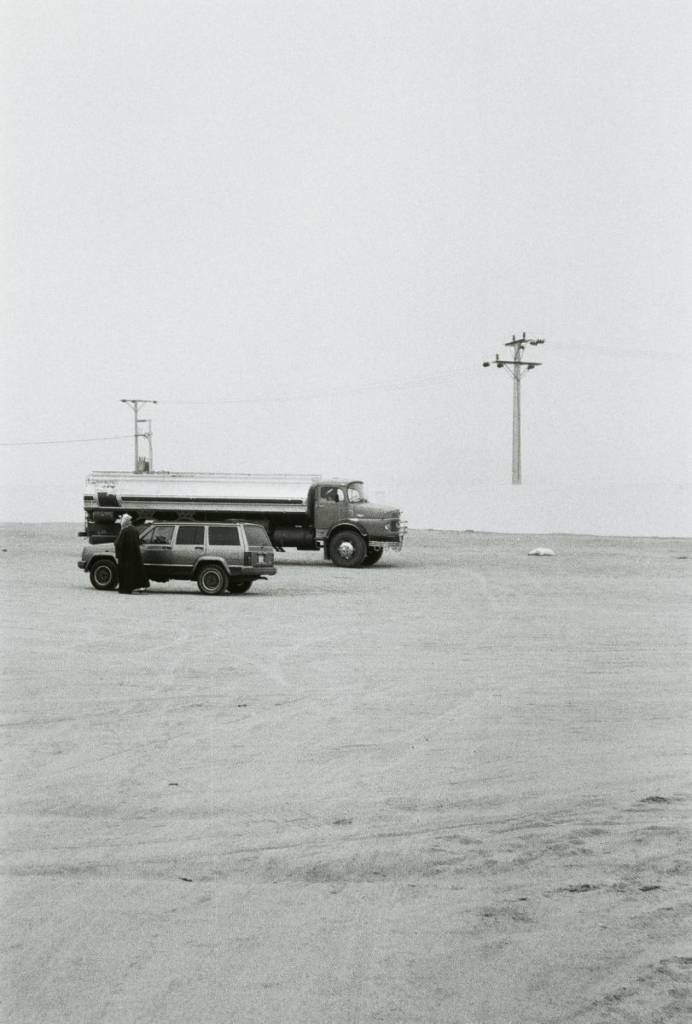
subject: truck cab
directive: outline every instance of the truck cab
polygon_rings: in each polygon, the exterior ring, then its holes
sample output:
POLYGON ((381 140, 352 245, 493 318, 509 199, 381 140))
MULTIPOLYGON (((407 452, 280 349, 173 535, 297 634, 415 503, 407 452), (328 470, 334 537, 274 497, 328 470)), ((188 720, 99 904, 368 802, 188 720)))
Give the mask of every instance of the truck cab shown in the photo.
POLYGON ((341 567, 352 567, 373 565, 380 559, 386 548, 401 549, 406 529, 401 520, 399 510, 370 503, 366 497, 363 482, 358 480, 335 480, 322 481, 312 487, 307 504, 312 503, 315 541, 322 541, 325 557, 341 567))

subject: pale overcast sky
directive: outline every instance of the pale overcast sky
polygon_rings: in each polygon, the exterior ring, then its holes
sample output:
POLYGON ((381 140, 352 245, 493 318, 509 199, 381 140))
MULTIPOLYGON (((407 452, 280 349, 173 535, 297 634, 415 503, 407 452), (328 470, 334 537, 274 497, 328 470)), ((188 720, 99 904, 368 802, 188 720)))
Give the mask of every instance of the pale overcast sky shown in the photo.
POLYGON ((132 414, 119 398, 152 398, 155 468, 183 471, 314 473, 355 476, 403 507, 412 526, 482 530, 689 535, 690 240, 690 4, 673 0, 503 0, 350 0, 171 0, 10 2, 3 4, 3 387, 0 519, 80 521, 84 477, 92 469, 131 469, 133 444, 126 438, 75 444, 17 445, 26 442, 108 438, 132 432, 132 414), (544 364, 523 381, 523 486, 511 487, 512 381, 483 363, 520 332, 547 338, 536 356, 544 364))

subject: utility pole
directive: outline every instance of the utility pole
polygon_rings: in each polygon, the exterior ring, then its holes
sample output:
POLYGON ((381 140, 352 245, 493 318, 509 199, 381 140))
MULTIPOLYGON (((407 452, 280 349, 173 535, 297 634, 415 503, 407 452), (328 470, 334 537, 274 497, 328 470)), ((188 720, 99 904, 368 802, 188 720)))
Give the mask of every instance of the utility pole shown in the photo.
POLYGON ((128 399, 121 399, 122 403, 129 405, 134 410, 134 473, 153 472, 153 457, 151 420, 139 418, 139 407, 148 404, 157 404, 156 400, 128 399), (139 437, 148 440, 148 460, 139 455, 139 437), (143 424, 147 428, 144 430, 139 429, 143 424))
POLYGON ((512 449, 512 484, 521 484, 521 396, 520 383, 523 376, 529 371, 543 364, 522 360, 523 351, 527 345, 536 346, 544 344, 544 339, 527 339, 524 331, 521 338, 512 337, 512 341, 505 344, 505 347, 512 347, 514 351, 512 358, 502 360, 497 353, 494 361, 483 362, 484 367, 494 366, 506 369, 513 379, 513 426, 512 449))

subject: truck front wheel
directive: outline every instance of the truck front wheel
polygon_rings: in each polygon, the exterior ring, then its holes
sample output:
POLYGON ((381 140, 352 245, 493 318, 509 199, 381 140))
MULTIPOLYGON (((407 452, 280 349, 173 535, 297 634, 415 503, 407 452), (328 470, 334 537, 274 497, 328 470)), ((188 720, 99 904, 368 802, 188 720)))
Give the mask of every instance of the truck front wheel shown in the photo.
POLYGON ((352 530, 340 530, 331 538, 329 550, 332 562, 339 567, 359 567, 364 563, 367 553, 367 544, 360 534, 352 530))
POLYGON ((114 590, 118 583, 117 567, 111 559, 98 559, 91 567, 89 573, 91 583, 94 588, 98 590, 114 590))
POLYGON ((197 577, 197 582, 199 590, 206 595, 217 595, 223 593, 227 587, 227 577, 223 568, 219 565, 215 564, 211 564, 203 567, 199 571, 197 577))

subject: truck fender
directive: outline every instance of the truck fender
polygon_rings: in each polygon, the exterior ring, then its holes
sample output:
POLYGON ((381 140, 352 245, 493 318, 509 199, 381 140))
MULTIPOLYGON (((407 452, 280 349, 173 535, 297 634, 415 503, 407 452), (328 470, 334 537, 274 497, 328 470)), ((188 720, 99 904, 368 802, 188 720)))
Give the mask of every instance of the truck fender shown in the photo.
POLYGON ((346 529, 350 529, 358 533, 367 541, 368 539, 368 533, 357 523, 347 520, 336 524, 331 528, 324 541, 327 548, 334 534, 338 531, 346 529))

